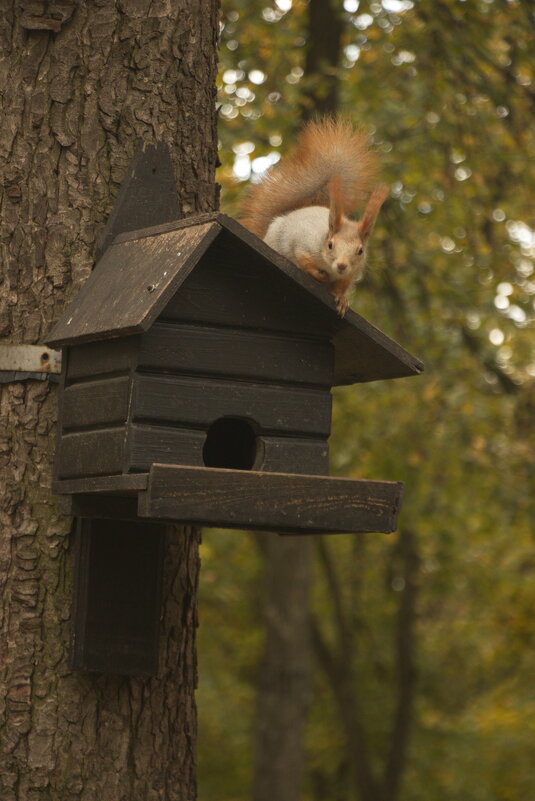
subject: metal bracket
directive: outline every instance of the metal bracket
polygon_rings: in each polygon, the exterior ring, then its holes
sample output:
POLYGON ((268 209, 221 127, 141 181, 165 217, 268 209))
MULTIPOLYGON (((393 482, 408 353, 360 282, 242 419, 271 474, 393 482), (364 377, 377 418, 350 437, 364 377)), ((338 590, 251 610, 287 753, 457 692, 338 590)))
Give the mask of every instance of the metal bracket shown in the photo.
POLYGON ((26 380, 48 380, 57 381, 61 368, 61 351, 51 349, 45 346, 12 344, 0 344, 0 383, 8 383, 26 380))

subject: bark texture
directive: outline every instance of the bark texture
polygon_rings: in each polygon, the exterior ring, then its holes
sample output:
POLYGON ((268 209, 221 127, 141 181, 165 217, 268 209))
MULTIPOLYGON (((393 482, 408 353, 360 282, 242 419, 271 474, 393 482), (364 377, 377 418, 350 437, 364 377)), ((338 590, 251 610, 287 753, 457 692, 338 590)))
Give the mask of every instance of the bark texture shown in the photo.
MULTIPOLYGON (((138 139, 169 141, 175 159, 182 214, 210 211, 218 207, 214 173, 217 146, 214 96, 218 4, 212 0, 9 0, 3 4, 0 22, 0 80, 3 124, 0 129, 0 163, 2 275, 0 287, 0 339, 5 342, 39 344, 92 267, 95 247, 138 139)), ((56 407, 55 384, 45 381, 0 384, 0 584, 0 798, 4 801, 29 801, 102 798, 106 801, 184 801, 195 797, 194 757, 196 721, 193 691, 196 679, 195 636, 199 533, 192 529, 169 532, 166 558, 160 676, 148 679, 71 672, 68 667, 72 565, 71 520, 61 516, 51 489, 56 407)))

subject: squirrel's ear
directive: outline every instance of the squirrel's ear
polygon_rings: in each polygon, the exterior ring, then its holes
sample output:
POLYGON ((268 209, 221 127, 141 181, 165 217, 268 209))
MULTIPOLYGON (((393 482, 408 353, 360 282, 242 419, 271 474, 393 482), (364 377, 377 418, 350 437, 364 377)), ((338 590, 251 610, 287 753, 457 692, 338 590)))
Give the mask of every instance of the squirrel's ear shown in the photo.
POLYGON ((329 183, 329 198, 330 202, 329 211, 329 236, 333 236, 340 228, 342 224, 343 212, 343 199, 342 195, 341 182, 339 176, 334 176, 329 183))
POLYGON ((364 213, 358 224, 360 236, 363 242, 367 240, 372 232, 380 209, 389 194, 389 187, 385 183, 375 188, 371 195, 365 208, 364 213))

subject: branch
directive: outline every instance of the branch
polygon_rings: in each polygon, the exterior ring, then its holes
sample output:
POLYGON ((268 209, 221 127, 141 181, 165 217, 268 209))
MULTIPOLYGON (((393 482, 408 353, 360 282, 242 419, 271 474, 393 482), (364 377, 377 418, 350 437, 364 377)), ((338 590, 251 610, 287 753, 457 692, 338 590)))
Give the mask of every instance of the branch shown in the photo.
POLYGON ((352 685, 351 671, 346 660, 342 657, 338 660, 329 649, 322 635, 315 617, 311 614, 310 621, 312 643, 320 664, 331 687, 332 692, 339 709, 340 718, 345 731, 349 765, 352 772, 354 784, 362 801, 383 801, 377 782, 372 771, 365 734, 361 722, 361 716, 357 701, 355 689, 352 685))
POLYGON ((353 664, 354 644, 354 639, 343 608, 343 604, 340 589, 340 585, 333 562, 330 556, 324 536, 317 537, 317 547, 321 565, 322 565, 334 611, 335 620, 337 624, 337 628, 339 652, 341 658, 345 657, 350 666, 353 664))

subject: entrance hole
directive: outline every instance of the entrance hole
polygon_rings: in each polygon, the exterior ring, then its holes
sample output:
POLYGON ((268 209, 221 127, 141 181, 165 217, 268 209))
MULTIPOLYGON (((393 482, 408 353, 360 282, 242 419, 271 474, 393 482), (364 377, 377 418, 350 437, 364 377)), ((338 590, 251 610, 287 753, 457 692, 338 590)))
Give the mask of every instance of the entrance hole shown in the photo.
POLYGON ((227 417, 216 420, 209 428, 203 450, 203 459, 205 466, 210 467, 245 470, 252 470, 257 454, 257 444, 255 430, 249 422, 240 418, 227 417))

